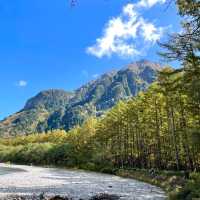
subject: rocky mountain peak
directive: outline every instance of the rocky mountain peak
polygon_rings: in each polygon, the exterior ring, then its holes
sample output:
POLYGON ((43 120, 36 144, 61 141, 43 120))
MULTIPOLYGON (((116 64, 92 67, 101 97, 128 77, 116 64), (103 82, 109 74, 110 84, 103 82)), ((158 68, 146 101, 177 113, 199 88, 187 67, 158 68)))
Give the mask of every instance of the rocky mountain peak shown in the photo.
POLYGON ((63 90, 53 89, 40 92, 34 97, 28 100, 24 108, 20 111, 8 117, 4 120, 0 122, 0 136, 9 136, 29 134, 37 132, 42 132, 54 129, 63 129, 68 130, 74 126, 81 123, 90 116, 98 116, 116 104, 120 100, 125 100, 138 94, 138 92, 146 90, 151 83, 156 79, 157 72, 163 68, 160 64, 146 60, 141 60, 130 64, 118 71, 114 70, 104 74, 98 78, 84 85, 73 92, 67 92, 63 90))

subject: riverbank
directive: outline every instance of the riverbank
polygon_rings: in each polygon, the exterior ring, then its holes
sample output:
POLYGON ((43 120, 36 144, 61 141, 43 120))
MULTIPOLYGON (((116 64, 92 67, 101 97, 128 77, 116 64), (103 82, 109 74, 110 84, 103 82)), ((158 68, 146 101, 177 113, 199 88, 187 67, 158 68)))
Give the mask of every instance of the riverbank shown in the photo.
POLYGON ((183 172, 163 171, 156 171, 154 175, 148 170, 134 169, 130 169, 128 170, 118 170, 116 174, 118 175, 118 176, 131 178, 155 185, 163 189, 168 197, 169 200, 189 200, 200 199, 200 174, 198 173, 194 173, 194 172, 187 175, 183 172))
POLYGON ((171 172, 163 171, 157 171, 153 174, 149 171, 151 170, 144 170, 136 169, 122 170, 123 169, 116 171, 116 175, 123 177, 126 177, 134 179, 148 183, 159 187, 163 189, 166 193, 169 199, 176 199, 174 196, 174 195, 179 193, 182 189, 183 190, 187 182, 187 181, 182 173, 171 172))
MULTIPOLYGON (((109 173, 110 174, 126 178, 141 181, 158 187, 163 189, 165 192, 167 199, 174 200, 180 200, 187 199, 189 200, 195 198, 199 198, 200 196, 200 187, 199 189, 200 181, 200 174, 198 173, 192 173, 188 176, 190 177, 185 178, 185 173, 183 172, 165 171, 156 171, 137 169, 119 169, 105 168, 97 170, 96 171, 92 168, 85 168, 82 170, 76 168, 70 169, 69 169, 62 167, 58 167, 60 168, 55 168, 60 171, 65 170, 70 171, 83 172, 95 174, 103 173, 104 176, 106 172, 110 177, 109 173)), ((19 166, 23 168, 24 169, 17 169, 22 171, 27 170, 27 168, 35 169, 37 168, 48 169, 56 169, 54 168, 56 167, 52 166, 50 168, 46 166, 45 168, 39 167, 28 166, 20 165, 0 164, 0 168, 2 166, 10 166, 11 168, 15 168, 19 166)), ((101 194, 105 191, 101 190, 101 194)), ((43 192, 42 189, 41 192, 43 192)))
MULTIPOLYGON (((161 188, 166 192, 167 198, 169 200, 182 200, 186 199, 189 200, 200 199, 200 173, 192 172, 191 173, 183 171, 175 171, 159 170, 137 169, 138 168, 130 169, 132 168, 126 169, 121 169, 105 167, 105 168, 100 169, 96 170, 104 173, 113 174, 122 177, 129 178, 151 184, 161 188)), ((82 167, 86 170, 94 170, 95 168, 82 167)))
POLYGON ((157 187, 150 184, 127 178, 122 178, 114 175, 104 174, 92 172, 88 172, 81 170, 70 170, 54 168, 47 168, 31 166, 17 165, 10 165, 0 164, 0 167, 9 167, 13 169, 23 169, 24 171, 0 176, 0 197, 3 198, 10 195, 17 195, 21 196, 32 195, 34 194, 38 196, 42 193, 52 196, 60 195, 61 196, 68 196, 74 200, 80 200, 78 199, 88 200, 92 197, 98 194, 105 193, 112 195, 116 195, 120 197, 120 200, 152 200, 161 200, 166 199, 165 192, 161 189, 157 187))

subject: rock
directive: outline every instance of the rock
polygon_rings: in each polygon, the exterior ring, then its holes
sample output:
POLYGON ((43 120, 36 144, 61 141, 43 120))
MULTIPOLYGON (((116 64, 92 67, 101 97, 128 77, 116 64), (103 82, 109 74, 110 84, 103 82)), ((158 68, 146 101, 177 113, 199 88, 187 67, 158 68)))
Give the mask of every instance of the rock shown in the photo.
POLYGON ((58 196, 56 196, 49 199, 50 200, 73 200, 70 198, 58 196))
POLYGON ((91 200, 119 200, 120 199, 117 195, 103 194, 99 194, 95 196, 90 199, 91 200))
POLYGON ((179 186, 184 186, 185 182, 184 178, 177 176, 172 176, 169 180, 169 185, 173 188, 179 186))
POLYGON ((41 193, 39 196, 39 198, 40 200, 44 200, 45 199, 44 194, 45 193, 41 193))
POLYGON ((0 198, 0 200, 72 200, 71 198, 58 196, 50 197, 45 197, 44 193, 43 193, 38 196, 22 196, 24 197, 20 196, 11 196, 4 198, 0 198))

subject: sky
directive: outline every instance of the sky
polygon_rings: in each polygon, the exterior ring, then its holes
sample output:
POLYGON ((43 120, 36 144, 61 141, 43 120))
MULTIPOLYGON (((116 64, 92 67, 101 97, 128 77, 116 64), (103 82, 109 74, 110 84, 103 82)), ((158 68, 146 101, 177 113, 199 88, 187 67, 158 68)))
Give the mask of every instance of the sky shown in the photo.
POLYGON ((167 33, 177 32, 180 31, 180 19, 177 13, 176 7, 171 2, 170 6, 163 0, 128 0, 78 0, 76 6, 70 6, 69 0, 36 0, 32 1, 22 0, 0 0, 0 108, 0 120, 9 115, 22 109, 27 99, 35 95, 42 90, 52 89, 53 88, 71 91, 104 73, 115 69, 119 69, 125 66, 129 63, 142 59, 148 59, 152 61, 161 61, 157 53, 160 48, 157 44, 157 41, 165 41, 167 33))

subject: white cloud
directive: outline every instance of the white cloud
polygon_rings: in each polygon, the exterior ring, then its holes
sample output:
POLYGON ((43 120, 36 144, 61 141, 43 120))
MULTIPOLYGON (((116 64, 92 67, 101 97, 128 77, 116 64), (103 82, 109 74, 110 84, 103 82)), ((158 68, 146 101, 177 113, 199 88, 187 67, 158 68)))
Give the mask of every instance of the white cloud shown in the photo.
POLYGON ((87 53, 91 54, 99 58, 106 56, 110 56, 113 54, 124 57, 131 56, 140 55, 141 52, 138 46, 138 41, 141 40, 139 47, 140 46, 142 41, 144 45, 148 46, 152 45, 162 37, 164 29, 163 27, 158 27, 153 23, 148 21, 142 17, 139 11, 140 9, 145 8, 149 9, 150 8, 158 3, 164 3, 166 0, 141 0, 135 4, 130 3, 123 7, 122 13, 117 17, 110 19, 104 28, 102 37, 96 39, 96 43, 94 45, 87 48, 87 53))
POLYGON ((20 87, 26 87, 27 85, 27 81, 23 80, 19 80, 21 81, 18 81, 17 85, 20 87))
POLYGON ((136 5, 137 7, 141 7, 142 9, 142 7, 146 8, 150 8, 155 5, 159 3, 163 4, 164 2, 165 4, 166 0, 140 0, 136 5))
POLYGON ((93 74, 92 77, 96 79, 97 78, 99 77, 99 74, 93 74))
POLYGON ((144 39, 144 40, 148 42, 149 41, 153 43, 153 45, 156 41, 160 40, 160 39, 163 34, 164 28, 160 27, 157 28, 156 26, 151 23, 146 22, 141 19, 141 23, 143 23, 142 27, 141 25, 142 32, 143 33, 141 33, 144 39))

